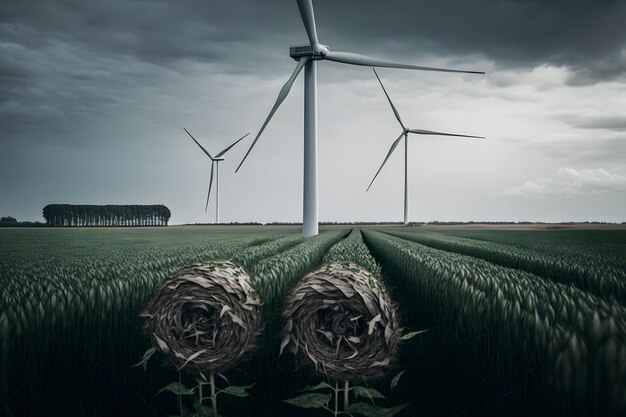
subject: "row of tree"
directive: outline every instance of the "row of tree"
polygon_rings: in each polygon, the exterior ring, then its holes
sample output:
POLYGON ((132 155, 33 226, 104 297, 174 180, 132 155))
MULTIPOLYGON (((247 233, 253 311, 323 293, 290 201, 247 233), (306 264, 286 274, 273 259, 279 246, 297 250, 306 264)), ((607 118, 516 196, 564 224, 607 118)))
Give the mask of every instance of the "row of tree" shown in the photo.
POLYGON ((51 204, 44 207, 43 211, 43 215, 48 226, 167 226, 169 220, 171 216, 170 210, 165 205, 81 205, 59 204, 51 204))

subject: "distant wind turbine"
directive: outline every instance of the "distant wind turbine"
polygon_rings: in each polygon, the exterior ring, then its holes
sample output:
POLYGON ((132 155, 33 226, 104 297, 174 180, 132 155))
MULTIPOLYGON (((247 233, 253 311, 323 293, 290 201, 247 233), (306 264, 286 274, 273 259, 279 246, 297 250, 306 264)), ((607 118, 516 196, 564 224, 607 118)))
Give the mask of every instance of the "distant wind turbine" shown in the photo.
POLYGON ((375 69, 373 68, 375 74, 382 88, 394 114, 399 123, 402 128, 402 132, 400 135, 392 144, 389 151, 368 187, 366 191, 368 191, 385 164, 400 142, 404 138, 405 149, 404 168, 404 223, 406 226, 409 222, 408 217, 408 142, 408 135, 409 133, 421 135, 434 135, 484 139, 486 137, 446 133, 419 129, 410 129, 406 127, 401 119, 400 115, 390 98, 375 69))
POLYGON ((297 0, 300 12, 310 43, 309 45, 297 46, 290 47, 290 56, 298 63, 292 75, 282 88, 269 114, 236 171, 240 169, 276 111, 287 96, 295 80, 303 68, 305 68, 304 117, 304 171, 303 194, 303 236, 308 237, 318 234, 317 169, 317 87, 316 62, 322 60, 328 60, 346 64, 375 67, 381 67, 446 72, 484 74, 484 72, 447 69, 410 65, 384 61, 352 53, 331 51, 328 46, 319 43, 317 33, 312 0, 297 0))
POLYGON ((233 147, 242 140, 250 134, 248 133, 241 138, 214 156, 211 155, 191 134, 186 128, 183 128, 185 131, 194 141, 211 160, 211 171, 208 191, 205 208, 205 212, 207 211, 210 194, 212 186, 214 173, 215 168, 216 184, 216 218, 215 223, 219 223, 219 162, 224 160, 222 156, 233 147))

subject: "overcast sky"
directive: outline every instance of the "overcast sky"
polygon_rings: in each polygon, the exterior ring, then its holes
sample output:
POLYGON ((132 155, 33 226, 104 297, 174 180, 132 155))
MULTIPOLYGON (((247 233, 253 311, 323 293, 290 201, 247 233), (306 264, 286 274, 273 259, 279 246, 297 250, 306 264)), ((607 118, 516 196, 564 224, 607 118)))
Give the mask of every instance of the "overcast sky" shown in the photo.
MULTIPOLYGON (((41 208, 48 203, 101 204, 164 204, 171 208, 173 224, 214 221, 214 196, 206 214, 204 208, 211 162, 183 131, 186 126, 211 153, 220 151, 247 132, 252 134, 229 152, 220 168, 220 221, 302 221, 303 79, 302 74, 240 171, 233 173, 296 64, 288 55, 288 46, 308 42, 295 0, 204 0, 200 1, 114 0, 1 0, 0 7, 0 216, 12 215, 20 220, 41 220, 41 208)), ((487 136, 485 141, 417 135, 409 138, 409 169, 410 219, 414 221, 452 220, 467 221, 626 221, 626 1, 408 0, 316 0, 314 4, 320 41, 332 50, 347 51, 414 64, 487 71, 485 76, 384 69, 378 71, 405 124, 414 128, 487 136)), ((367 194, 365 190, 400 129, 370 68, 323 61, 318 64, 319 211, 321 221, 402 221, 403 148, 399 146, 367 194)))

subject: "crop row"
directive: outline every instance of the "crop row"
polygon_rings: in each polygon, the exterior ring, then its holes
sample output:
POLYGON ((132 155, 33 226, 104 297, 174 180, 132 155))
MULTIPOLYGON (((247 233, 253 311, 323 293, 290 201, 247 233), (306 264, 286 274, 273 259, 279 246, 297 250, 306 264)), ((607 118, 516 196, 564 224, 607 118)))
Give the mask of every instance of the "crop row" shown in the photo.
MULTIPOLYGON (((246 376, 239 381, 240 386, 256 381, 253 392, 258 401, 254 406, 259 407, 268 415, 285 415, 285 406, 282 400, 293 396, 293 388, 307 385, 302 379, 302 373, 294 372, 291 359, 284 355, 277 358, 280 342, 280 331, 284 324, 280 314, 284 306, 285 298, 288 292, 307 272, 320 265, 329 249, 347 235, 347 230, 323 231, 317 236, 305 239, 288 237, 249 249, 233 258, 234 262, 246 262, 246 269, 253 279, 252 283, 262 302, 263 329, 259 346, 251 361, 241 365, 239 374, 229 375, 229 379, 246 376), (272 253, 269 247, 284 246, 286 250, 272 253), (288 247, 290 243, 299 242, 294 246, 288 247)), ((246 415, 249 411, 239 405, 224 403, 225 408, 231 407, 228 415, 246 415)))
MULTIPOLYGON (((42 243, 41 253, 11 248, 13 255, 0 259, 0 337, 0 407, 12 402, 14 415, 42 413, 62 397, 106 395, 88 381, 97 380, 114 391, 140 389, 135 394, 152 402, 156 391, 141 387, 141 372, 129 367, 146 347, 147 342, 140 334, 141 323, 138 316, 158 284, 183 267, 211 259, 230 259, 246 268, 252 276, 264 304, 266 329, 264 333, 271 337, 280 327, 276 313, 282 306, 284 293, 307 272, 321 263, 329 248, 344 237, 347 231, 324 231, 318 236, 306 240, 294 233, 272 232, 230 236, 221 234, 188 234, 178 237, 175 231, 153 240, 129 234, 122 238, 103 239, 101 234, 90 237, 86 232, 84 241, 76 240, 76 233, 60 247, 42 243), (55 386, 54 394, 42 395, 47 383, 55 386), (33 401, 39 397, 48 401, 33 401)), ((249 366, 255 374, 267 364, 267 357, 262 353, 249 366)), ((160 378, 168 377, 168 372, 159 372, 160 378)), ((32 246, 32 242, 25 242, 24 247, 32 246)), ((272 344, 272 355, 278 347, 272 344)))
POLYGON ((376 261, 372 256, 363 241, 362 234, 359 229, 353 229, 347 237, 335 245, 329 250, 324 259, 324 263, 341 262, 353 262, 363 267, 376 276, 380 274, 380 267, 376 261))
POLYGON ((304 238, 299 233, 295 233, 260 245, 247 248, 244 250, 237 253, 232 257, 231 261, 247 269, 252 269, 256 264, 269 257, 276 255, 304 242, 304 238))
MULTIPOLYGON (((347 232, 343 230, 337 231, 326 231, 284 252, 263 259, 248 269, 255 279, 255 288, 260 295, 266 311, 275 311, 281 308, 285 293, 290 289, 293 284, 307 272, 322 263, 325 255, 332 246, 346 236, 347 232)), ((272 326, 274 321, 268 318, 268 326, 272 326)))
POLYGON ((624 270, 626 266, 624 255, 626 248, 626 243, 623 230, 587 229, 565 229, 523 230, 441 230, 437 233, 448 235, 508 245, 523 249, 527 249, 553 257, 562 257, 574 259, 579 263, 605 265, 624 270))
POLYGON ((389 234, 437 249, 458 253, 483 259, 492 263, 503 266, 523 270, 553 281, 573 285, 607 300, 615 300, 626 306, 626 270, 598 261, 585 260, 582 264, 576 256, 555 256, 529 249, 525 249, 504 244, 479 240, 448 236, 436 233, 385 231, 389 234))
MULTIPOLYGON (((62 259, 54 259, 32 263, 29 268, 20 268, 17 274, 4 273, 1 277, 2 289, 0 302, 10 324, 12 339, 18 346, 27 343, 28 333, 34 331, 37 338, 47 325, 69 326, 70 333, 78 324, 72 315, 83 317, 88 320, 105 315, 109 322, 112 314, 126 306, 136 312, 151 294, 155 285, 163 280, 180 267, 198 260, 232 256, 246 247, 268 241, 268 237, 255 236, 235 239, 204 242, 178 249, 157 247, 137 249, 134 254, 127 250, 106 258, 85 258, 72 253, 65 253, 62 259)), ((4 261, 3 270, 16 269, 4 261)))
MULTIPOLYGON (((86 369, 94 363, 119 363, 119 358, 136 357, 137 346, 127 342, 139 331, 138 315, 157 285, 181 267, 203 260, 231 257, 245 248, 273 240, 280 235, 270 233, 229 238, 201 236, 181 242, 174 239, 141 244, 136 242, 110 241, 107 247, 92 251, 84 249, 92 243, 68 242, 67 246, 57 247, 54 258, 45 253, 27 253, 22 256, 3 257, 0 261, 0 331, 2 335, 0 347, 0 391, 2 403, 7 404, 9 394, 25 399, 39 395, 45 380, 44 375, 55 375, 57 379, 66 380, 85 374, 86 369)), ((31 404, 25 404, 31 410, 31 404)))
POLYGON ((544 399, 558 412, 572 413, 574 409, 583 414, 620 415, 626 410, 626 309, 619 304, 606 301, 574 287, 553 282, 520 270, 502 267, 476 258, 443 251, 374 231, 364 231, 366 242, 386 270, 386 275, 410 294, 414 314, 421 315, 424 320, 449 326, 443 330, 454 344, 468 348, 485 361, 506 368, 517 368, 520 374, 528 373, 530 364, 535 364, 541 373, 537 381, 545 395, 544 399))

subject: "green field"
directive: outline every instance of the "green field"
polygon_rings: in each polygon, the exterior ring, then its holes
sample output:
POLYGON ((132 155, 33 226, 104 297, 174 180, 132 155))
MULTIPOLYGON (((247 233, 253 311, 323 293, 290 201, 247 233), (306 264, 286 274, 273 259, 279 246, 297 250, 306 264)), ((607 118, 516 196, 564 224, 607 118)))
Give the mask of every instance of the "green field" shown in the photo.
POLYGON ((374 272, 380 268, 382 277, 400 311, 403 327, 430 331, 403 344, 396 369, 385 379, 368 383, 388 397, 382 405, 410 404, 399 416, 563 415, 626 415, 626 230, 424 230, 420 228, 383 227, 358 230, 326 228, 316 237, 303 240, 298 229, 231 229, 189 228, 119 229, 0 229, 0 399, 2 416, 163 416, 177 413, 176 397, 156 392, 179 376, 161 357, 151 361, 146 371, 133 366, 151 344, 138 317, 157 286, 176 271, 190 264, 228 258, 248 271, 263 302, 264 329, 258 351, 251 360, 227 372, 233 384, 254 384, 247 399, 225 398, 219 407, 224 416, 322 416, 321 411, 296 409, 281 401, 295 396, 301 387, 319 382, 321 378, 286 355, 278 357, 279 333, 284 324, 280 313, 286 294, 306 273, 325 262, 353 261, 374 272), (400 370, 406 371, 398 390, 389 389, 389 380, 400 370))

